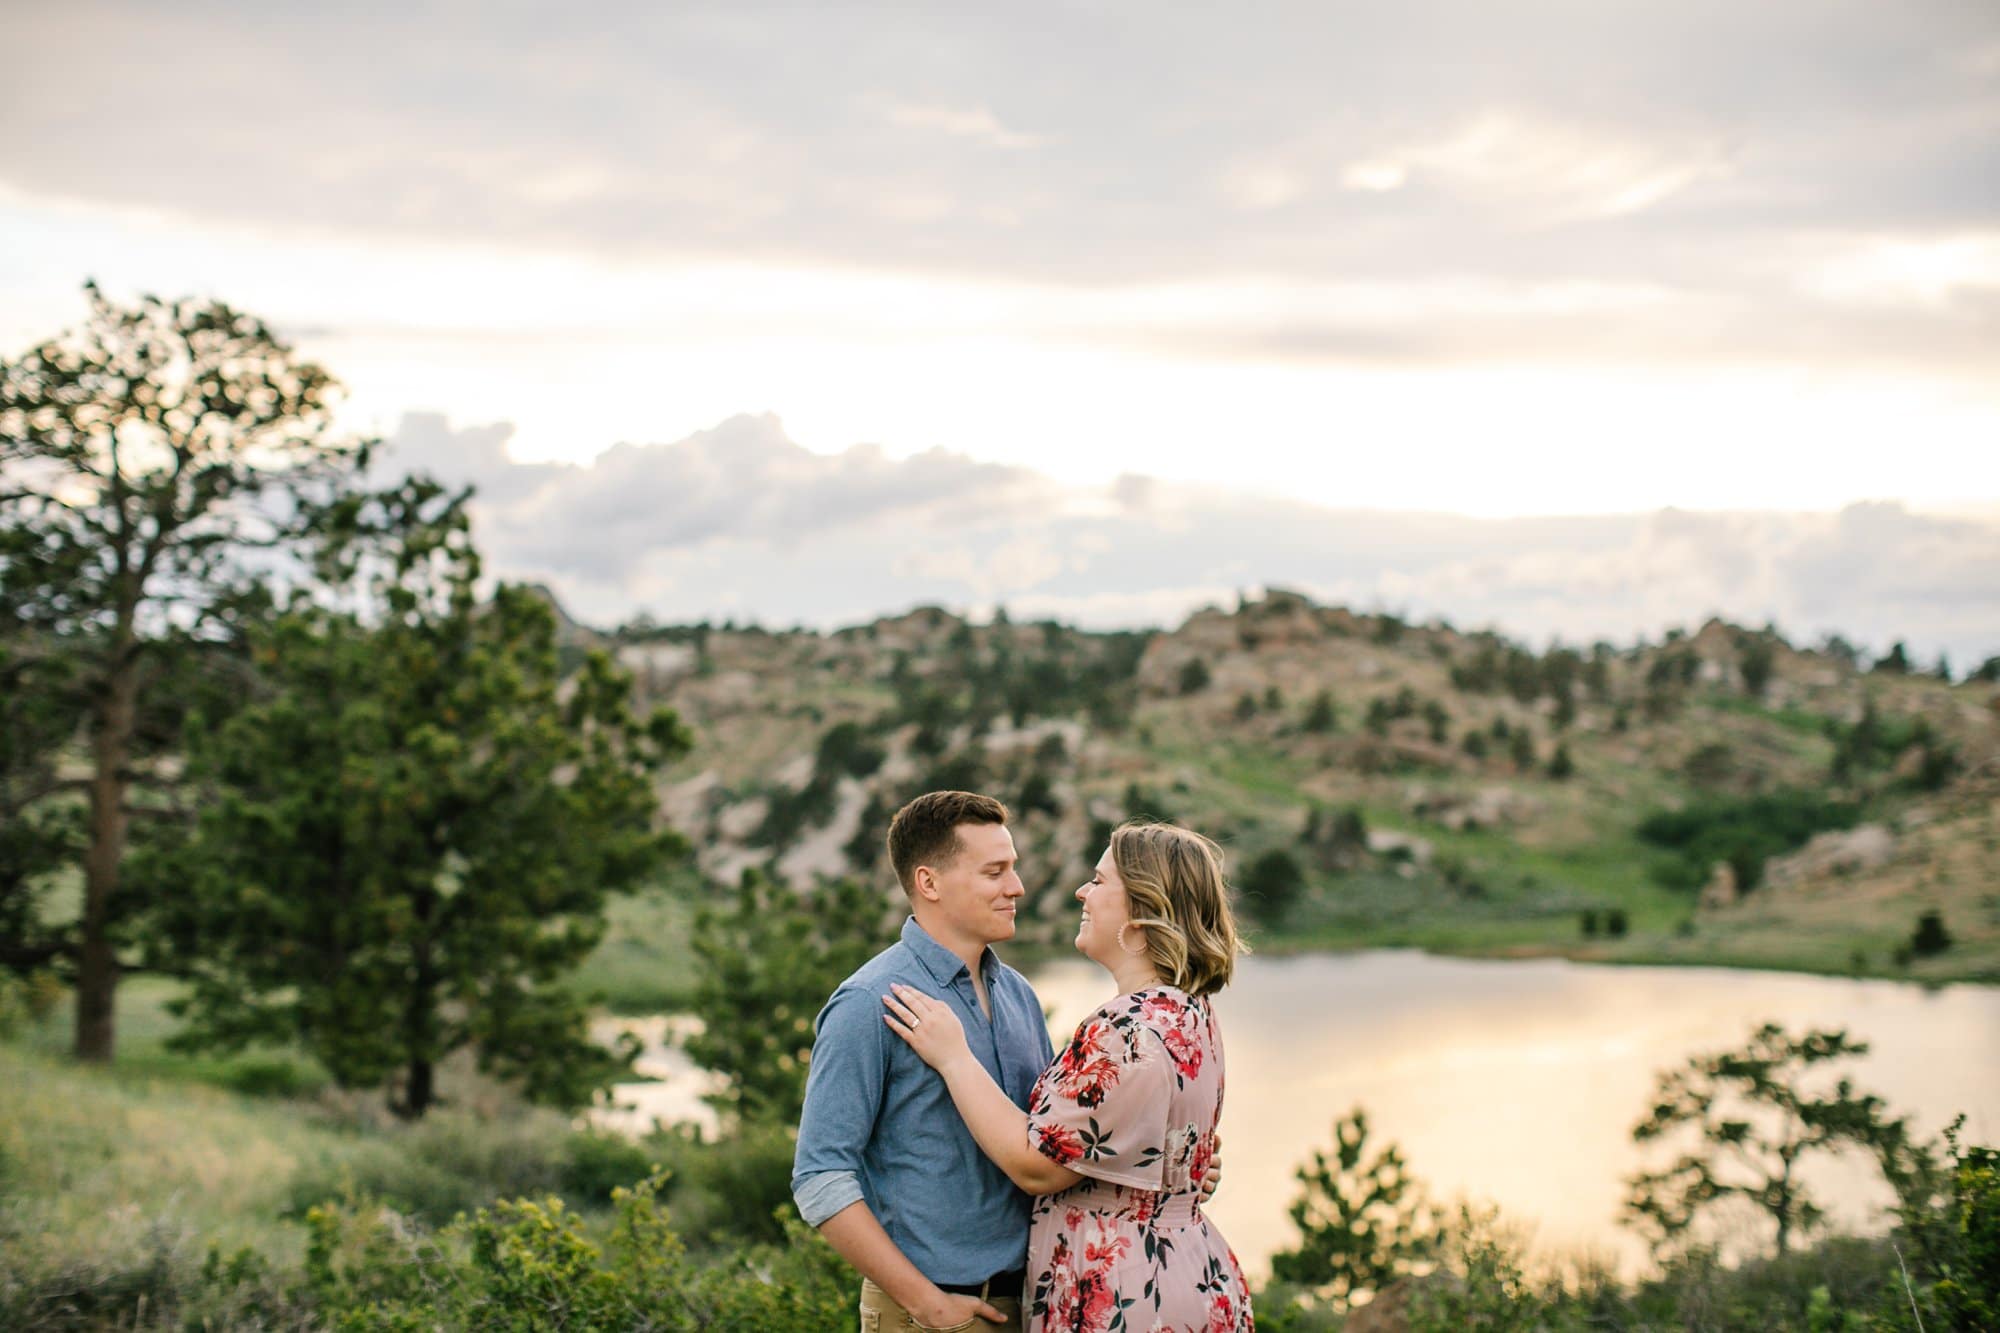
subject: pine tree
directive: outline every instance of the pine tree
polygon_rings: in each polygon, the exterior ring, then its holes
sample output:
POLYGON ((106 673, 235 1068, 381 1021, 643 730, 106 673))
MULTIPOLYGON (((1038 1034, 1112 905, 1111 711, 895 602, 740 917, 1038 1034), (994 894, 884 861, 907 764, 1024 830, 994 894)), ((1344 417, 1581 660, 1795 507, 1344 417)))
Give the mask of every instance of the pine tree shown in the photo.
POLYGON ((481 569, 460 495, 415 478, 377 496, 356 498, 332 511, 319 564, 336 595, 300 596, 255 641, 256 695, 224 723, 192 732, 189 770, 209 795, 190 837, 151 869, 182 888, 157 910, 158 933, 191 981, 182 1046, 234 1050, 253 1043, 301 1043, 345 1086, 390 1086, 391 1106, 412 1119, 434 1104, 436 1066, 455 1050, 472 1047, 483 1070, 518 1080, 533 1100, 576 1106, 622 1066, 587 1037, 585 1006, 566 980, 602 937, 607 894, 639 887, 680 844, 660 827, 651 776, 689 742, 671 710, 635 717, 630 679, 602 653, 591 653, 571 679, 559 679, 553 614, 544 594, 503 584, 484 602, 474 594, 481 569))
POLYGON ((1635 1142, 1646 1144, 1693 1130, 1694 1144, 1666 1168, 1629 1177, 1626 1220, 1649 1236, 1657 1250, 1666 1250, 1686 1239, 1703 1209, 1734 1196, 1761 1207, 1775 1222, 1775 1247, 1781 1256, 1825 1218, 1798 1171, 1801 1159, 1851 1146, 1871 1153, 1892 1177, 1909 1145, 1906 1120, 1890 1119, 1880 1098, 1855 1092, 1846 1078, 1824 1092, 1817 1076, 1821 1064, 1867 1054, 1869 1047, 1839 1030, 1815 1030, 1793 1037, 1776 1024, 1765 1024, 1738 1050, 1698 1056, 1658 1076, 1652 1110, 1631 1132, 1635 1142))
POLYGON ((56 938, 14 939, 7 953, 26 961, 58 955, 76 984, 75 1054, 107 1062, 115 1052, 115 988, 130 958, 133 916, 146 905, 145 889, 127 875, 128 850, 143 842, 176 793, 170 758, 184 713, 197 700, 212 710, 225 707, 247 626, 265 611, 256 562, 296 535, 292 524, 367 463, 367 444, 336 435, 330 422, 334 380, 318 366, 301 361, 260 321, 219 302, 142 300, 127 308, 88 285, 88 322, 0 365, 0 669, 34 695, 37 714, 58 735, 79 728, 88 749, 89 776, 81 782, 12 784, 5 813, 10 831, 29 829, 0 853, 0 901, 21 902, 52 862, 81 862, 82 908, 76 927, 56 938), (88 804, 80 835, 51 842, 51 828, 31 807, 80 789, 88 804))
POLYGON ((1300 1236, 1297 1247, 1271 1255, 1272 1276, 1307 1288, 1330 1301, 1338 1311, 1350 1308, 1356 1296, 1378 1290, 1429 1256, 1437 1240, 1437 1216, 1393 1143, 1370 1156, 1366 1113, 1358 1107, 1334 1124, 1334 1157, 1318 1151, 1294 1173, 1302 1190, 1287 1210, 1300 1236))

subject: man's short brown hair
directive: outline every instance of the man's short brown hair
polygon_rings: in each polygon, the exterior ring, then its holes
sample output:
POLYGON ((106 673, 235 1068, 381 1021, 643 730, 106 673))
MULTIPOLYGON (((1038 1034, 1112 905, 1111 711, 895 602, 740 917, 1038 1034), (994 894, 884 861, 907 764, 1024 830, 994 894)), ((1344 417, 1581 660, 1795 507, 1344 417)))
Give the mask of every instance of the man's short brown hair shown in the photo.
POLYGON ((913 892, 915 871, 919 866, 948 867, 962 849, 955 829, 964 823, 1006 825, 1010 816, 1006 806, 994 797, 963 791, 938 791, 922 795, 905 805, 891 820, 887 837, 891 862, 906 892, 913 892))

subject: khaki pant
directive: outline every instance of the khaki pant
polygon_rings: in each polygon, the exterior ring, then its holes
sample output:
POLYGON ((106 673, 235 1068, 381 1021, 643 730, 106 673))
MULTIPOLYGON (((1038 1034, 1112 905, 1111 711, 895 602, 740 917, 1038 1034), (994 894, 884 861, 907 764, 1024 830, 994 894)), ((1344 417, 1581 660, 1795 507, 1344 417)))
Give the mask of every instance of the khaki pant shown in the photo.
POLYGON ((946 1331, 922 1323, 906 1312, 883 1289, 864 1277, 859 1309, 859 1333, 1021 1333, 1023 1326, 1019 1299, 1009 1297, 986 1297, 986 1302, 1007 1317, 1004 1323, 994 1324, 976 1316, 964 1323, 950 1326, 946 1331))

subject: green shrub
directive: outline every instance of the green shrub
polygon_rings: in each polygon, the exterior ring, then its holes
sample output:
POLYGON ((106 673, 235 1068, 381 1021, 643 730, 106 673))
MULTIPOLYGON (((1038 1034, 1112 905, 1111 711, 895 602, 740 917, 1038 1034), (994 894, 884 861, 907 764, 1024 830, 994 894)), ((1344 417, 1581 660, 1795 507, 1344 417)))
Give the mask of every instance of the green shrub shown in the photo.
POLYGON ((1547 1303, 1527 1278, 1524 1259, 1525 1245, 1519 1235, 1502 1225, 1496 1208, 1478 1208, 1462 1203, 1440 1231, 1439 1271, 1429 1280, 1413 1284, 1407 1310, 1407 1327, 1414 1333, 1456 1333, 1468 1329, 1526 1332, 1549 1327, 1547 1303))
POLYGON ((840 776, 865 778, 877 771, 886 757, 884 748, 873 742, 857 722, 847 721, 835 725, 822 736, 816 753, 815 778, 830 781, 840 776))
POLYGON ((1320 734, 1330 733, 1338 728, 1340 717, 1330 689, 1322 689, 1314 695, 1302 724, 1304 730, 1309 733, 1320 734))
POLYGON ((617 1194, 615 1219, 598 1235, 559 1200, 516 1200, 494 1205, 433 1234, 385 1209, 362 1203, 314 1208, 304 1282, 322 1318, 344 1333, 409 1333, 436 1328, 474 1328, 502 1333, 537 1333, 565 1329, 645 1329, 663 1333, 690 1333, 694 1330, 789 1330, 812 1333, 852 1328, 854 1292, 850 1272, 822 1239, 794 1219, 783 1231, 781 1244, 758 1246, 710 1264, 693 1261, 657 1198, 658 1178, 617 1194))
POLYGON ((1252 862, 1239 884, 1246 908, 1261 921, 1268 923, 1280 921, 1303 894, 1306 884, 1304 873, 1297 860, 1283 848, 1275 848, 1265 852, 1252 862))
POLYGON ((1940 911, 1932 909, 1921 913, 1909 944, 1912 953, 1916 956, 1933 956, 1948 950, 1952 943, 1952 938, 1945 926, 1940 911))
POLYGON ((1714 799, 1691 804, 1684 809, 1658 812, 1643 820, 1636 831, 1643 841, 1677 854, 1674 859, 1656 866, 1654 876, 1669 887, 1693 890, 1704 884, 1715 861, 1728 862, 1745 892, 1757 886, 1766 860, 1795 849, 1816 833, 1853 826, 1860 814, 1857 806, 1808 791, 1783 790, 1737 799, 1714 799))
POLYGON ((275 1271, 265 1257, 247 1246, 226 1257, 212 1244, 200 1264, 193 1259, 186 1236, 173 1227, 154 1224, 137 1250, 115 1257, 71 1255, 46 1268, 15 1267, 5 1246, 0 1246, 0 1328, 68 1333, 89 1330, 143 1328, 231 1331, 318 1330, 327 1326, 314 1315, 309 1298, 275 1271))
POLYGON ((245 1056, 231 1061, 223 1067, 221 1082, 231 1090, 250 1096, 288 1098, 305 1096, 326 1083, 325 1074, 300 1059, 272 1056, 245 1056))
POLYGON ((300 1165, 287 1189, 289 1216, 304 1216, 312 1206, 330 1198, 356 1196, 378 1199, 402 1214, 437 1224, 505 1197, 562 1193, 578 1204, 605 1202, 613 1185, 628 1184, 648 1173, 642 1150, 633 1149, 623 1155, 605 1135, 571 1130, 560 1115, 533 1113, 487 1118, 448 1108, 413 1124, 391 1126, 358 1145, 343 1163, 315 1160, 300 1165), (629 1171, 624 1179, 607 1182, 607 1175, 629 1171))
POLYGON ((11 1037, 23 1028, 40 1022, 47 1017, 64 998, 66 990, 52 972, 37 971, 24 975, 0 972, 0 1039, 11 1037))
POLYGON ((790 1182, 796 1139, 793 1125, 752 1120, 718 1141, 703 1140, 691 1127, 677 1126, 648 1137, 645 1147, 666 1174, 666 1190, 681 1236, 693 1247, 737 1249, 746 1244, 780 1242, 784 1235, 781 1218, 794 1216, 790 1182))
POLYGON ((601 1206, 611 1203, 617 1190, 634 1187, 658 1169, 653 1153, 645 1146, 614 1132, 587 1130, 572 1134, 565 1145, 560 1176, 563 1197, 578 1205, 601 1206))

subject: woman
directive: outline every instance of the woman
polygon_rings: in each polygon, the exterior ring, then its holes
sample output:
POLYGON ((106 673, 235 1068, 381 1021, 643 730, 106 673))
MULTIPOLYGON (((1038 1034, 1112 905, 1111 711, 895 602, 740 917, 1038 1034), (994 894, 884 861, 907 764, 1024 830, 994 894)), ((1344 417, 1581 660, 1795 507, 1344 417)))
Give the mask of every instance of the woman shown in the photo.
POLYGON ((1037 1082, 1024 1115, 972 1056, 958 1020, 947 1006, 901 985, 885 1000, 887 1024, 941 1075, 980 1148, 1036 1201, 1032 1214, 1026 1285, 1026 1328, 1033 1333, 1105 1333, 1112 1328, 1230 1333, 1253 1328, 1247 1285, 1231 1250, 1198 1208, 1201 1183, 1212 1157, 1223 1095, 1222 1045, 1208 997, 1229 981, 1240 945, 1233 924, 1218 848, 1208 839, 1176 826, 1146 822, 1118 827, 1090 882, 1075 892, 1084 908, 1075 947, 1110 972, 1118 993, 1081 1022, 1072 1041, 1037 1082))

